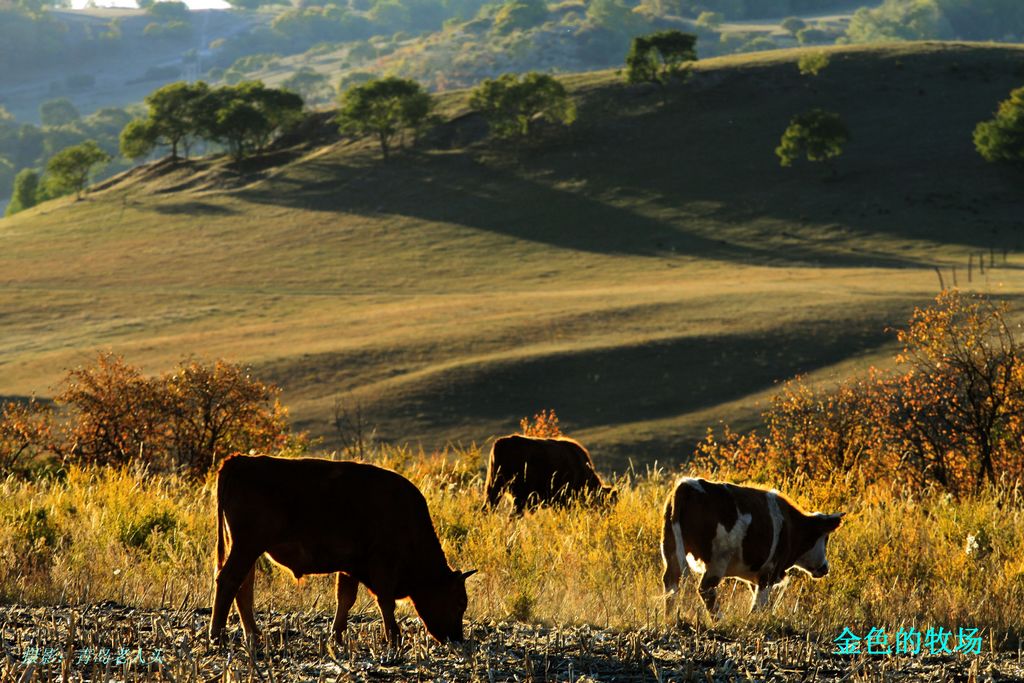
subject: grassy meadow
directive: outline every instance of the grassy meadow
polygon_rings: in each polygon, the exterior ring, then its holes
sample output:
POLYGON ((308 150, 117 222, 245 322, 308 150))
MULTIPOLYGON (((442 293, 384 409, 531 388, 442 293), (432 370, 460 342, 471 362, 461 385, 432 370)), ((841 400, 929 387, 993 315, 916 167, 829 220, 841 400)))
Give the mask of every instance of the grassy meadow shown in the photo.
MULTIPOLYGON (((1024 494, 1019 486, 996 487, 979 496, 958 500, 933 492, 914 492, 838 477, 820 483, 792 480, 770 482, 810 510, 848 512, 846 520, 829 544, 831 574, 821 581, 795 576, 772 613, 749 618, 750 592, 741 584, 728 581, 721 587, 727 603, 722 630, 733 635, 751 629, 807 634, 831 641, 846 625, 858 631, 881 625, 893 634, 900 625, 985 628, 986 640, 994 648, 1020 644, 1024 594, 1024 494)), ((519 621, 552 625, 593 625, 625 631, 668 627, 662 604, 660 540, 663 504, 678 472, 651 468, 619 476, 620 501, 605 515, 586 508, 543 509, 515 518, 509 500, 495 513, 482 513, 482 454, 472 449, 432 455, 384 448, 370 460, 405 473, 424 492, 451 565, 480 570, 470 583, 469 622, 519 621)), ((211 593, 216 533, 214 482, 199 485, 142 470, 70 469, 65 479, 36 482, 5 481, 0 487, 4 573, 0 583, 2 601, 21 605, 115 603, 143 608, 208 607, 211 593)), ((257 612, 334 610, 333 584, 329 577, 308 577, 297 583, 288 572, 262 559, 257 581, 257 612)), ((694 585, 686 587, 682 616, 685 623, 704 625, 694 585)), ((363 590, 354 612, 376 618, 376 608, 363 590)), ((743 475, 720 471, 717 476, 738 482, 743 475)))

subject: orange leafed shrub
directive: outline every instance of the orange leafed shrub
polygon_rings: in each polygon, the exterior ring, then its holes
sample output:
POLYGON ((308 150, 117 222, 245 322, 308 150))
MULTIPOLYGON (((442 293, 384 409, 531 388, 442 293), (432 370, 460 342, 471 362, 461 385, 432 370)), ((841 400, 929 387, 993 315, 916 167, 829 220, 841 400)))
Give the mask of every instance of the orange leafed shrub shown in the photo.
POLYGON ((871 370, 866 376, 849 379, 830 389, 809 387, 800 377, 789 381, 765 413, 765 434, 738 435, 727 430, 720 441, 711 434, 697 447, 697 462, 712 467, 731 466, 755 475, 783 471, 825 480, 834 472, 855 472, 869 480, 888 480, 918 487, 933 483, 955 494, 976 490, 1003 477, 1024 479, 1024 364, 1013 329, 1007 320, 1008 306, 954 291, 943 292, 932 307, 915 310, 907 328, 898 332, 903 348, 892 371, 871 370))
POLYGON ((520 428, 523 435, 542 438, 555 438, 563 436, 558 420, 557 415, 553 409, 542 410, 534 415, 532 419, 525 417, 520 420, 520 428))
POLYGON ((160 452, 167 428, 161 419, 164 408, 158 381, 143 376, 140 369, 127 364, 122 357, 109 353, 99 353, 95 365, 69 371, 55 400, 71 408, 71 415, 64 427, 66 441, 73 459, 82 463, 110 465, 127 463, 137 458, 152 461, 156 453, 160 452))
POLYGON ((87 464, 120 465, 139 460, 161 470, 176 471, 190 477, 202 477, 232 452, 255 450, 270 453, 288 447, 304 447, 305 435, 291 435, 286 409, 279 402, 280 389, 251 377, 243 367, 219 360, 208 366, 193 361, 159 377, 147 377, 116 354, 100 354, 95 365, 70 371, 56 400, 70 408, 64 436, 72 459, 87 464))
POLYGON ((209 367, 193 361, 162 377, 160 381, 166 398, 165 418, 170 422, 168 453, 177 467, 191 475, 200 476, 213 469, 231 452, 255 450, 263 452, 275 452, 288 446, 292 438, 287 418, 287 410, 279 401, 280 390, 253 378, 240 366, 219 360, 209 367))
POLYGON ((9 474, 26 472, 39 465, 38 460, 52 451, 56 446, 53 434, 53 412, 51 406, 34 400, 25 403, 17 402, 8 402, 0 408, 0 478, 9 474))

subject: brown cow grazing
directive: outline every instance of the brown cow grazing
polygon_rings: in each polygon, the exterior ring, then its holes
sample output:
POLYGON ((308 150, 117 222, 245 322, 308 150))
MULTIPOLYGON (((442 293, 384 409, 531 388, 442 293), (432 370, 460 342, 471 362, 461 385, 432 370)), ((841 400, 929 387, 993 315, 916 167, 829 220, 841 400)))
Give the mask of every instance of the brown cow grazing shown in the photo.
POLYGON ((461 573, 449 567, 422 494, 410 481, 393 471, 366 464, 315 459, 236 456, 225 461, 219 470, 217 487, 218 527, 216 589, 209 638, 220 642, 233 599, 247 637, 259 634, 253 611, 254 564, 263 553, 292 571, 296 579, 308 574, 337 573, 337 611, 333 626, 335 640, 340 640, 361 582, 376 598, 388 642, 395 645, 401 636, 394 614, 396 600, 409 597, 428 632, 440 642, 463 640, 463 616, 467 606, 466 579, 473 571, 461 573), (225 529, 230 537, 230 550, 225 557, 225 529))
POLYGON ((753 590, 752 609, 760 609, 767 605, 772 587, 784 581, 786 572, 793 567, 802 570, 819 579, 830 571, 825 550, 829 535, 839 527, 843 514, 805 513, 779 492, 685 477, 679 480, 665 505, 662 544, 667 615, 672 618, 681 578, 692 570, 701 576, 699 592, 710 614, 716 617, 716 588, 724 577, 738 578, 750 584, 753 590))
POLYGON ((525 507, 548 503, 565 505, 581 495, 590 495, 605 502, 615 503, 616 493, 612 487, 603 485, 595 470, 589 453, 579 442, 568 438, 538 438, 515 434, 496 439, 490 452, 486 484, 486 504, 492 508, 497 506, 504 492, 508 491, 512 496, 517 513, 522 513, 525 507))

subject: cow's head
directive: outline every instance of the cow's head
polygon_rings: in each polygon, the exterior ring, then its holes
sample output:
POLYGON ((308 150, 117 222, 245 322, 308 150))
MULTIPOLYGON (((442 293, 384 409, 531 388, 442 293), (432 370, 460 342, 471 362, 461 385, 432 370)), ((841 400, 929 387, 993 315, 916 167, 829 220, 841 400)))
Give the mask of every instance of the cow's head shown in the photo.
POLYGON ((805 571, 815 578, 821 578, 828 574, 829 566, 826 554, 826 548, 829 535, 838 528, 845 513, 828 514, 816 513, 805 517, 800 521, 804 527, 801 531, 800 538, 804 540, 799 547, 805 551, 794 561, 794 566, 805 571))
POLYGON ((472 570, 464 572, 453 571, 438 583, 432 585, 410 597, 416 610, 428 632, 439 642, 461 642, 463 638, 463 617, 468 605, 468 599, 465 584, 466 579, 478 570, 472 570))

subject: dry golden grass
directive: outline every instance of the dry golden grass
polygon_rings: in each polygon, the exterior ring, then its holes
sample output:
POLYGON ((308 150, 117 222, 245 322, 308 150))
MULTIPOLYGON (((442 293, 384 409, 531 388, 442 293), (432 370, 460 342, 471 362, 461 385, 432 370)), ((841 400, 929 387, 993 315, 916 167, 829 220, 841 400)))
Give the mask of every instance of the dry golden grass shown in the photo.
MULTIPOLYGON (((806 508, 850 513, 830 544, 831 575, 819 582, 797 575, 771 614, 748 618, 749 591, 727 581, 725 630, 755 628, 832 637, 844 628, 916 626, 975 627, 986 629, 986 641, 997 647, 1019 636, 1024 601, 1024 494, 1019 486, 1003 486, 960 501, 930 491, 916 493, 846 478, 815 484, 795 480, 766 482, 790 494, 806 508)), ((583 508, 542 509, 517 519, 507 505, 494 514, 481 512, 480 452, 469 450, 429 455, 388 448, 373 460, 403 472, 424 491, 437 529, 453 566, 481 570, 470 582, 469 621, 517 620, 555 625, 592 625, 631 630, 663 626, 660 547, 661 507, 676 474, 656 469, 619 477, 620 500, 607 515, 583 508)), ((211 587, 215 535, 213 486, 196 487, 174 478, 136 471, 70 469, 64 480, 28 482, 9 479, 0 486, 1 597, 18 604, 87 604, 110 600, 138 607, 207 607, 211 587)), ((297 584, 287 572, 263 560, 257 583, 257 611, 334 609, 330 579, 319 576, 297 584)), ((697 623, 696 594, 690 589, 685 620, 697 623)), ((355 613, 377 615, 363 591, 355 613)))

